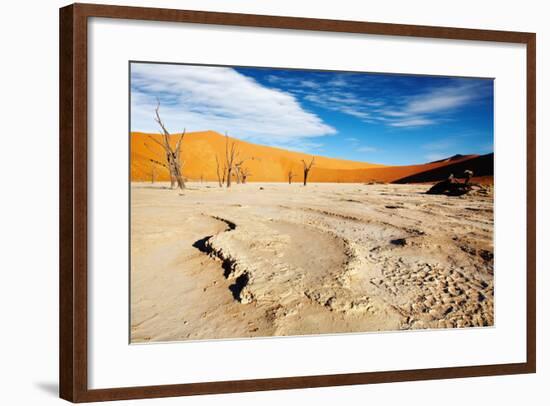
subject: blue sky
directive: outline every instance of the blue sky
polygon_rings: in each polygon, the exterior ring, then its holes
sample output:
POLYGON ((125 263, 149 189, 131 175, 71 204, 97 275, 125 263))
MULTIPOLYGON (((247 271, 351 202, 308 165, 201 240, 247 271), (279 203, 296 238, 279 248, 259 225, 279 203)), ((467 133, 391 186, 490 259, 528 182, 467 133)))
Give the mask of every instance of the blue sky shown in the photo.
POLYGON ((161 103, 161 115, 169 130, 175 132, 212 130, 251 142, 331 157, 384 164, 403 165, 433 161, 456 154, 485 154, 493 151, 493 79, 420 76, 257 68, 237 68, 188 65, 131 63, 131 131, 158 132, 158 127, 152 118, 158 97, 161 103))

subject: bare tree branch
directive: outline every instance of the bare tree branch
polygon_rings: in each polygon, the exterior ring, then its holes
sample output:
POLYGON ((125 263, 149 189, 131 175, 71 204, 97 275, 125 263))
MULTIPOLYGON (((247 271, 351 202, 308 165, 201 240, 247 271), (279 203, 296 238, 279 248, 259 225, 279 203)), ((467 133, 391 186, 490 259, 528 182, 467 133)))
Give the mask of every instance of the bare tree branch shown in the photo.
POLYGON ((216 171, 219 187, 222 187, 223 185, 222 174, 221 176, 220 169, 220 165, 219 160, 217 155, 215 156, 216 164, 216 171))
POLYGON ((252 175, 251 171, 247 168, 241 168, 240 172, 241 176, 241 181, 244 185, 245 184, 249 176, 252 175))
POLYGON ((160 116, 160 101, 157 97, 157 106, 155 109, 155 120, 162 130, 161 137, 162 135, 163 144, 152 137, 148 137, 152 140, 163 147, 166 155, 167 167, 170 174, 171 187, 174 187, 176 182, 181 190, 185 188, 185 181, 182 172, 184 162, 181 162, 181 149, 182 141, 185 135, 185 129, 182 133, 177 142, 174 150, 170 144, 170 134, 166 128, 160 116))
POLYGON ((155 138, 153 136, 149 135, 148 138, 152 141, 156 143, 162 147, 163 148, 165 148, 164 144, 159 141, 155 138))
POLYGON ((183 141, 183 139, 186 134, 186 129, 184 129, 179 138, 176 144, 175 152, 178 156, 179 155, 182 141, 183 141))
POLYGON ((288 173, 288 183, 290 184, 292 183, 292 179, 296 176, 291 169, 288 173))
POLYGON ((161 166, 167 169, 169 169, 169 167, 161 162, 158 161, 153 159, 149 159, 149 161, 153 163, 161 166))
POLYGON ((154 118, 157 123, 161 128, 163 132, 164 135, 170 135, 164 124, 161 119, 160 116, 159 109, 160 111, 160 101, 157 96, 157 106, 155 109, 155 118, 154 118))
MULTIPOLYGON (((234 168, 238 175, 238 170, 239 170, 236 166, 235 162, 238 157, 239 153, 237 149, 236 141, 232 141, 229 145, 229 138, 226 132, 225 136, 226 138, 225 154, 226 152, 226 161, 227 181, 226 186, 229 188, 231 185, 231 178, 234 168)), ((239 178, 238 179, 239 182, 239 178)))

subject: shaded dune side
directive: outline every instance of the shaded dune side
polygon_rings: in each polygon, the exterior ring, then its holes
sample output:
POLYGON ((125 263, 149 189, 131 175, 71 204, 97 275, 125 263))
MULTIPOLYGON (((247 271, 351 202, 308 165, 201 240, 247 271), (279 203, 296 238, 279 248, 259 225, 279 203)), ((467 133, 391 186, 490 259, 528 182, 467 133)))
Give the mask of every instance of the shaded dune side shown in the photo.
MULTIPOLYGON (((437 169, 441 169, 441 173, 447 173, 445 179, 448 175, 446 168, 450 165, 448 161, 441 161, 425 164, 402 166, 390 166, 371 168, 348 170, 328 170, 324 168, 316 168, 311 173, 310 178, 312 182, 331 182, 340 183, 351 182, 355 183, 372 182, 392 183, 415 174, 437 169)), ((467 162, 478 155, 467 155, 454 162, 467 162)))
POLYGON ((453 162, 448 165, 428 170, 396 180, 394 183, 416 183, 437 181, 447 178, 452 173, 457 177, 461 177, 465 170, 472 170, 476 177, 483 177, 492 176, 494 172, 494 154, 491 153, 486 155, 474 157, 465 161, 453 162))

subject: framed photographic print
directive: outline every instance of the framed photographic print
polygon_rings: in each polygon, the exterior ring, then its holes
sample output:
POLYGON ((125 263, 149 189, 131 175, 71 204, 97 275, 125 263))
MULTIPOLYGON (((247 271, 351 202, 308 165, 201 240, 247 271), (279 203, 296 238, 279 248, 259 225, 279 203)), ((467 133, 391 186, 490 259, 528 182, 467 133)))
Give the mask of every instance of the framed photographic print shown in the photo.
POLYGON ((527 373, 535 372, 535 33, 526 33, 99 5, 75 4, 60 9, 60 397, 74 402, 97 401, 527 373))

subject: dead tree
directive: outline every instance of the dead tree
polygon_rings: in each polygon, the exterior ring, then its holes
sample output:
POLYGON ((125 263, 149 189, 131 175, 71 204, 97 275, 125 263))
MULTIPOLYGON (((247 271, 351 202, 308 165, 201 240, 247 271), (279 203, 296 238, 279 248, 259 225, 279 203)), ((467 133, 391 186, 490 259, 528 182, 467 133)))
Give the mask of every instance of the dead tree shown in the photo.
POLYGON ((242 168, 240 169, 241 179, 241 183, 245 185, 248 178, 251 174, 250 170, 247 168, 242 168))
POLYGON ((245 181, 243 177, 243 170, 245 170, 243 167, 243 165, 246 161, 248 159, 244 159, 236 163, 235 164, 235 174, 238 185, 240 183, 245 183, 245 181))
POLYGON ((220 169, 220 162, 219 164, 218 156, 216 156, 216 171, 218 182, 220 188, 222 187, 225 179, 225 168, 223 169, 223 173, 221 173, 220 169))
POLYGON ((235 166, 235 171, 234 176, 235 174, 236 183, 239 184, 241 183, 241 166, 240 168, 241 163, 236 163, 235 166))
POLYGON ((160 109, 160 101, 159 101, 155 110, 155 120, 161 129, 162 142, 151 136, 149 138, 154 142, 160 145, 164 150, 166 157, 166 165, 162 165, 168 169, 170 176, 171 187, 172 189, 177 182, 177 186, 181 189, 185 189, 185 183, 182 171, 184 163, 181 159, 181 147, 185 134, 185 129, 183 130, 176 143, 175 147, 172 147, 170 143, 171 136, 160 117, 159 111, 160 109))
POLYGON ((305 187, 307 184, 307 179, 310 171, 314 164, 314 162, 315 158, 313 156, 312 159, 310 163, 308 164, 304 161, 306 160, 302 160, 303 166, 304 175, 303 184, 305 187))
POLYGON ((228 188, 231 187, 232 176, 232 172, 235 168, 236 160, 238 157, 238 152, 235 140, 231 142, 231 146, 229 143, 229 138, 226 133, 226 148, 225 152, 226 156, 225 155, 226 163, 225 161, 226 169, 226 185, 228 188))
POLYGON ((292 171, 291 169, 288 173, 288 183, 291 184, 292 182, 293 177, 295 177, 295 175, 292 171))

